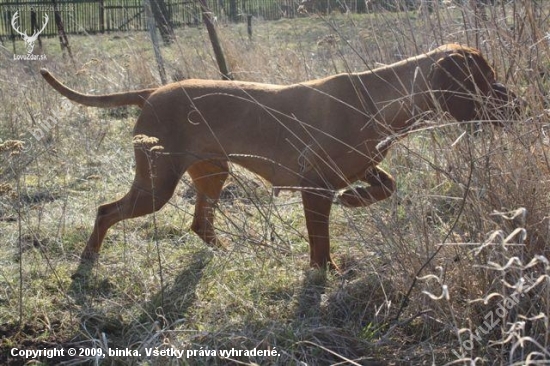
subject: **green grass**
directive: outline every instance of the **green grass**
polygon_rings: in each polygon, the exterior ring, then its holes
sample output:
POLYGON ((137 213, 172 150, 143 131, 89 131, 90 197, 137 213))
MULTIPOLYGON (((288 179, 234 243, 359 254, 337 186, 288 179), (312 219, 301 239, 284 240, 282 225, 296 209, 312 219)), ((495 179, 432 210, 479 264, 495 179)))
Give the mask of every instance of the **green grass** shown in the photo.
MULTIPOLYGON (((525 364, 529 354, 547 362, 550 332, 543 318, 550 316, 549 267, 540 259, 548 254, 549 165, 547 158, 547 78, 539 73, 550 63, 547 43, 540 39, 549 10, 546 5, 535 19, 521 9, 505 8, 508 23, 504 22, 501 7, 494 8, 483 28, 477 29, 481 47, 503 80, 529 103, 520 123, 503 130, 487 128, 479 135, 470 134, 468 128, 448 124, 436 130, 417 133, 397 143, 382 165, 398 180, 398 191, 389 199, 367 208, 351 210, 335 205, 331 217, 332 253, 343 274, 324 274, 308 268, 309 250, 299 193, 285 192, 274 198, 268 184, 235 166, 217 211, 216 231, 230 245, 227 251, 212 250, 190 231, 195 193, 186 176, 169 204, 155 215, 119 223, 108 232, 98 265, 86 269, 77 260, 90 232, 98 205, 119 198, 126 192, 133 178, 132 128, 139 111, 131 108, 111 111, 76 106, 57 118, 58 123, 38 142, 30 133, 63 99, 42 81, 37 69, 45 66, 71 87, 87 93, 106 93, 160 85, 151 44, 144 32, 70 37, 75 63, 62 54, 56 39, 43 40, 47 62, 13 62, 10 50, 0 51, 0 142, 21 139, 32 144, 29 150, 14 156, 5 144, 0 153, 0 334, 0 363, 23 364, 25 360, 8 356, 13 347, 21 349, 65 348, 129 349, 141 352, 141 358, 118 355, 97 359, 100 364, 174 365, 249 364, 274 365, 301 364, 446 364, 457 360, 455 352, 464 356, 463 365, 480 356, 483 364, 525 364), (509 299, 521 277, 532 285, 490 331, 467 350, 468 330, 475 334, 504 297, 509 299), (278 357, 233 355, 232 360, 206 354, 205 350, 276 350, 278 357), (191 358, 146 357, 146 350, 158 348, 196 352, 191 358), (517 228, 525 228, 528 238, 505 238, 517 228), (506 212, 525 207, 526 217, 510 218, 506 212), (491 263, 503 265, 516 256, 512 266, 500 270, 491 263), (450 298, 436 299, 446 287, 450 298), (511 28, 510 21, 530 26, 511 28), (537 254, 540 262, 526 266, 537 254), (488 240, 499 229, 502 237, 488 240), (429 260, 443 242, 445 247, 429 260)), ((360 71, 426 50, 442 42, 469 42, 474 47, 473 14, 460 8, 444 9, 427 19, 415 12, 315 17, 269 22, 255 20, 253 40, 249 41, 243 24, 218 26, 230 68, 238 79, 284 84, 348 71, 360 71)), ((177 43, 161 48, 168 77, 219 78, 206 31, 200 27, 177 30, 177 43)), ((46 364, 96 362, 91 355, 40 360, 46 364)))

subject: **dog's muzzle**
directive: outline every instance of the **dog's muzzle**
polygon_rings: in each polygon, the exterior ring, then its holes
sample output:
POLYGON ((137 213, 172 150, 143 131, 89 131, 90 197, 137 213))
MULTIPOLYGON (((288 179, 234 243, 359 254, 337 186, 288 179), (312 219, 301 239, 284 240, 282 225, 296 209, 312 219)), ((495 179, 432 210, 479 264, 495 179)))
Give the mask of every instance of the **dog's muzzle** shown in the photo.
POLYGON ((487 101, 488 106, 487 111, 489 119, 493 125, 503 127, 506 123, 511 122, 518 121, 521 114, 527 105, 527 103, 504 85, 500 83, 493 83, 491 86, 491 91, 487 101))

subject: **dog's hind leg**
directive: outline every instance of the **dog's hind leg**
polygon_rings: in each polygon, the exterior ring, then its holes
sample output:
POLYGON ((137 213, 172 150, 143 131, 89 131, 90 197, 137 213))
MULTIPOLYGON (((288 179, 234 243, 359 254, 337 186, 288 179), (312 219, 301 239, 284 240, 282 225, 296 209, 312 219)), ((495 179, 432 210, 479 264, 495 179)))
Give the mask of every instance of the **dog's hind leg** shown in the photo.
POLYGON ((331 258, 330 253, 329 220, 330 212, 332 204, 333 194, 327 191, 315 190, 303 190, 302 197, 309 240, 310 250, 310 266, 323 269, 328 266, 331 270, 339 270, 331 258))
POLYGON ((136 169, 134 181, 130 190, 124 197, 116 201, 98 207, 97 215, 93 231, 81 256, 82 262, 94 261, 97 257, 107 231, 111 226, 120 221, 149 214, 162 208, 172 196, 181 176, 184 171, 178 162, 165 155, 157 155, 152 162, 143 150, 135 149, 136 169))
POLYGON ((361 187, 352 189, 348 189, 341 193, 338 198, 342 205, 348 207, 363 207, 387 198, 391 196, 396 189, 396 183, 393 177, 382 169, 376 166, 367 172, 365 176, 361 180, 369 184, 369 187, 361 187))
POLYGON ((197 195, 193 220, 191 227, 194 232, 209 245, 220 247, 224 246, 222 242, 217 239, 214 229, 214 218, 215 208, 223 187, 225 181, 229 173, 228 163, 225 161, 201 161, 191 166, 188 170, 188 172, 192 179, 196 189, 197 195))

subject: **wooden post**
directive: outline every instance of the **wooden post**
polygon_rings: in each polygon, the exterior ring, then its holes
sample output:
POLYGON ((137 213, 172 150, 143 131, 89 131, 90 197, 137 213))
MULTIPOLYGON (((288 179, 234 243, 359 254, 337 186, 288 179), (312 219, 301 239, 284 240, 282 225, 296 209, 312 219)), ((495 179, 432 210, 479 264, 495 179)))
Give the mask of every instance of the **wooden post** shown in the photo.
POLYGON ((169 45, 175 38, 175 34, 171 22, 171 18, 164 0, 155 0, 150 2, 150 6, 157 26, 160 32, 162 38, 165 45, 169 45))
POLYGON ((69 43, 68 38, 66 35, 64 28, 63 22, 61 17, 61 13, 58 9, 57 5, 56 0, 52 0, 54 11, 55 22, 58 30, 58 34, 62 51, 66 48, 73 64, 74 65, 75 64, 71 49, 69 43))
POLYGON ((202 17, 208 32, 209 36, 220 72, 221 72, 223 80, 233 80, 233 77, 229 71, 217 33, 214 25, 211 18, 211 14, 205 0, 199 0, 202 12, 202 17))
POLYGON ((237 22, 238 14, 237 5, 237 1, 235 0, 229 0, 229 15, 231 22, 237 22))
POLYGON ((100 28, 100 32, 103 33, 105 32, 105 17, 104 0, 99 0, 99 16, 100 28))
MULTIPOLYGON (((10 37, 12 41, 13 52, 15 55, 16 51, 16 47, 15 36, 13 27, 9 26, 10 32, 10 37)), ((10 10, 9 12, 8 10, 7 15, 8 18, 7 19, 6 18, 8 25, 10 20, 11 21, 13 15, 12 14, 10 10)))
POLYGON ((253 15, 249 14, 247 16, 247 30, 249 39, 253 38, 252 37, 252 16, 253 15))
POLYGON ((162 84, 164 85, 168 83, 167 82, 166 74, 162 57, 160 50, 158 39, 156 32, 155 20, 151 6, 151 0, 145 0, 144 2, 147 25, 153 45, 156 60, 162 84))
MULTIPOLYGON (((33 35, 35 31, 39 29, 37 23, 37 15, 36 11, 32 8, 31 9, 31 32, 33 35)), ((40 50, 42 50, 42 46, 41 37, 42 36, 38 35, 38 43, 40 50)))

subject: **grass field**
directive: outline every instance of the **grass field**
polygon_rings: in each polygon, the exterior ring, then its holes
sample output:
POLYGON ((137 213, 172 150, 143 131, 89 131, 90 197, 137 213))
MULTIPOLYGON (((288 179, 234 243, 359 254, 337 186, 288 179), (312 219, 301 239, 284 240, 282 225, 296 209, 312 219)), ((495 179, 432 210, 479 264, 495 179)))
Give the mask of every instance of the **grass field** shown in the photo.
MULTIPOLYGON (((517 365, 550 363, 550 245, 550 171, 548 130, 549 4, 524 0, 487 9, 487 20, 466 7, 443 7, 431 14, 414 13, 338 14, 265 22, 255 19, 253 39, 248 39, 245 24, 218 24, 218 32, 235 79, 287 84, 343 72, 357 72, 384 65, 453 41, 480 48, 496 69, 499 79, 529 103, 519 122, 499 130, 486 125, 480 133, 442 118, 438 128, 416 133, 397 143, 382 165, 396 177, 399 189, 391 198, 367 208, 351 210, 335 205, 331 219, 332 255, 343 271, 340 275, 308 269, 309 251, 299 193, 285 192, 274 198, 270 185, 235 165, 217 211, 217 231, 231 245, 227 251, 213 251, 189 230, 195 197, 189 178, 185 176, 169 204, 157 214, 116 224, 109 232, 99 259, 87 278, 76 276, 79 255, 90 233, 98 205, 123 196, 133 179, 132 128, 139 111, 132 108, 102 110, 68 104, 40 78, 39 68, 46 67, 69 86, 86 93, 106 93, 160 85, 153 48, 146 32, 69 37, 74 61, 61 51, 57 39, 45 39, 36 53, 48 56, 44 61, 14 61, 11 42, 0 47, 0 349, 0 364, 18 365, 28 362, 14 350, 64 350, 63 356, 38 359, 44 364, 169 365, 381 365, 460 364, 517 365), (159 352, 184 352, 180 358, 159 352)), ((161 49, 168 78, 220 78, 205 28, 177 29, 177 42, 161 49)), ((23 41, 16 42, 16 53, 25 54, 23 41)))

